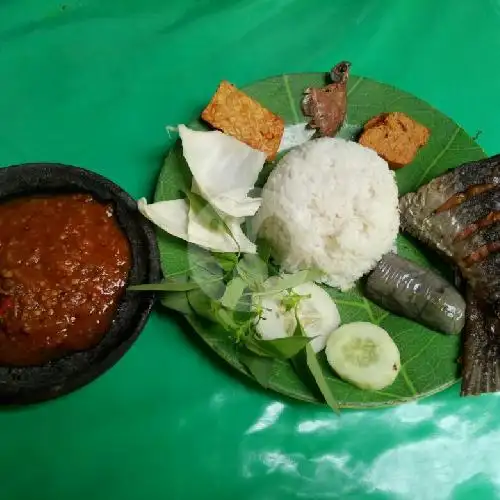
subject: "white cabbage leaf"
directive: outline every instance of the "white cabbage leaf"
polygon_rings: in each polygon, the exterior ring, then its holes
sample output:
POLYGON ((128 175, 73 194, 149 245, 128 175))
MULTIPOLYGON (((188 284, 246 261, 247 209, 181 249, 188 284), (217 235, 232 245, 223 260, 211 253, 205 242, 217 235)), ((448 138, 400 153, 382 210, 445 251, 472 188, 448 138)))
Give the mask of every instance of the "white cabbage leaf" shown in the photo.
POLYGON ((211 251, 226 253, 229 252, 256 253, 256 246, 246 237, 241 228, 242 220, 232 217, 223 217, 231 233, 212 228, 205 224, 189 206, 188 200, 182 199, 164 201, 148 204, 145 198, 140 198, 138 202, 138 209, 143 215, 163 230, 174 236, 211 251))
POLYGON ((265 153, 254 149, 235 138, 218 131, 194 131, 183 125, 179 125, 179 132, 182 142, 184 156, 193 175, 197 190, 214 208, 223 213, 236 218, 251 216, 256 213, 261 203, 261 198, 254 198, 247 195, 253 189, 265 162, 265 153))

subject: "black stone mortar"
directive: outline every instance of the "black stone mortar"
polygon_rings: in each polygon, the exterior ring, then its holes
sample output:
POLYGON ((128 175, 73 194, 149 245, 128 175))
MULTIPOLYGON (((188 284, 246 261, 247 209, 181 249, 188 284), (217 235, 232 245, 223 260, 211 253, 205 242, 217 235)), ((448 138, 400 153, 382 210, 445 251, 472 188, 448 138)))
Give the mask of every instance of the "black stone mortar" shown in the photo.
MULTIPOLYGON (((0 366, 0 405, 22 405, 51 399, 73 391, 89 383, 116 363, 125 353, 143 329, 154 303, 154 293, 125 291, 120 300, 110 329, 96 346, 84 351, 76 352, 38 366, 14 367, 0 366)), ((158 282, 161 278, 159 255, 154 230, 151 225, 138 211, 136 201, 118 186, 106 178, 85 169, 60 164, 42 163, 33 163, 0 168, 0 203, 19 197, 38 195, 77 193, 89 193, 98 201, 112 203, 118 223, 129 242, 132 256, 127 286, 144 283, 158 282)))

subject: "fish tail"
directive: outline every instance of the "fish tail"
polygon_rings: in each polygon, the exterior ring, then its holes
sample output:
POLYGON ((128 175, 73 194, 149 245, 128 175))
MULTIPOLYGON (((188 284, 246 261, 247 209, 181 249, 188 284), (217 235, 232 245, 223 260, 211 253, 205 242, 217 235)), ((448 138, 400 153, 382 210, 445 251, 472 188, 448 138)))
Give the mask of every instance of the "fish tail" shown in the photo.
POLYGON ((469 364, 467 368, 464 367, 464 370, 461 389, 461 396, 479 395, 485 393, 500 391, 500 360, 498 359, 487 358, 482 360, 476 360, 469 364))
POLYGON ((500 391, 500 320, 487 304, 479 300, 469 287, 467 295, 466 323, 464 333, 465 338, 462 357, 463 367, 461 396, 478 395, 484 393, 500 391))

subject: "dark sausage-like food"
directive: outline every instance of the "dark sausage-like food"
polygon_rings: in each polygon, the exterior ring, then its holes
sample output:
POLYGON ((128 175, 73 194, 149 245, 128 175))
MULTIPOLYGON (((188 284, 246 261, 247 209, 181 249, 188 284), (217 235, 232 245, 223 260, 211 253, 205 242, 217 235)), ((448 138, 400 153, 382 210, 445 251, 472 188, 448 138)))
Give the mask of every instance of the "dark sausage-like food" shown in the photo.
POLYGON ((430 328, 448 334, 457 334, 463 329, 465 321, 465 301, 455 288, 439 275, 395 254, 391 253, 385 255, 368 277, 366 288, 366 296, 380 306, 399 315, 404 316, 430 328))

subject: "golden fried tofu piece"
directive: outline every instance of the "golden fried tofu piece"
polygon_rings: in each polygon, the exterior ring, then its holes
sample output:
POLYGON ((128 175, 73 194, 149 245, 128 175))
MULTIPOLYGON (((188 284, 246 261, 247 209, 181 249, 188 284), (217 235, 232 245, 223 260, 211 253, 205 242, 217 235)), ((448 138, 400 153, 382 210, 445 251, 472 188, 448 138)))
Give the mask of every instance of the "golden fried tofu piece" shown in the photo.
POLYGON ((202 119, 223 132, 234 137, 252 147, 265 152, 268 160, 273 159, 278 151, 284 131, 284 121, 279 117, 270 111, 228 82, 222 81, 210 102, 202 113, 202 119))

